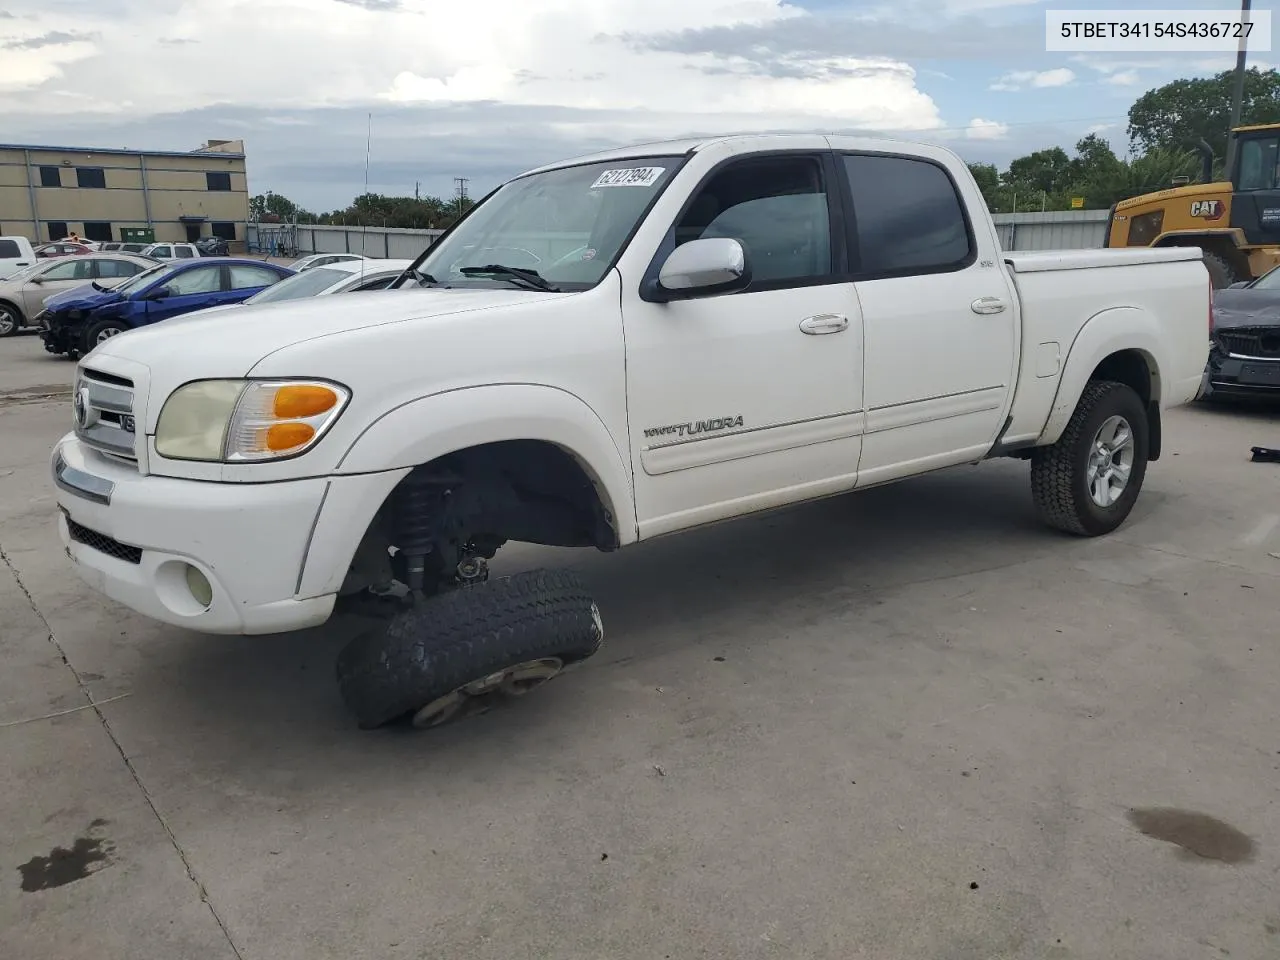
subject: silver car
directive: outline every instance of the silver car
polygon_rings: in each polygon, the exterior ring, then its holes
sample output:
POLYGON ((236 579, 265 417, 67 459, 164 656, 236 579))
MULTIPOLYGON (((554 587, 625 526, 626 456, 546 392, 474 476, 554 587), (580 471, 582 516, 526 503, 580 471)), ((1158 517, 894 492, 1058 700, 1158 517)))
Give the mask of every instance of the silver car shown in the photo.
POLYGON ((155 265, 158 261, 149 257, 122 253, 99 253, 42 260, 0 282, 0 337, 14 335, 20 328, 32 326, 35 317, 42 312, 44 300, 64 291, 91 283, 105 290, 155 265))

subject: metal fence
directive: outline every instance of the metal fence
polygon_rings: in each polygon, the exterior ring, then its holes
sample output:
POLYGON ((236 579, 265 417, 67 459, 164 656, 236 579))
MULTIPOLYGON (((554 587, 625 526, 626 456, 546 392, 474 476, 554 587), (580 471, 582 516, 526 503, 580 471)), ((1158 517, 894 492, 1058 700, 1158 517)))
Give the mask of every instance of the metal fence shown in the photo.
MULTIPOLYGON (((247 234, 248 252, 277 256, 298 256, 313 253, 356 253, 379 258, 412 259, 432 244, 444 231, 440 230, 340 226, 259 224, 249 223, 247 234)), ((1081 210, 995 214, 994 219, 1002 248, 1006 251, 1101 248, 1108 214, 1106 210, 1081 210)), ((562 256, 583 245, 580 235, 546 233, 525 235, 509 240, 514 250, 534 255, 529 264, 562 256)))

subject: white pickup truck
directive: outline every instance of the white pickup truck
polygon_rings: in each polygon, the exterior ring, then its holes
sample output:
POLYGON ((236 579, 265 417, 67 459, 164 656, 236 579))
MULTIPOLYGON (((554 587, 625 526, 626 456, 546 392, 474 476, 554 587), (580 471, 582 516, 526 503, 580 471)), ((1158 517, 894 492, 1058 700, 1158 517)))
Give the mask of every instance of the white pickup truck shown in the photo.
POLYGON ((445 722, 502 693, 520 693, 593 653, 603 637, 599 612, 572 572, 543 570, 488 580, 486 563, 507 540, 610 550, 701 525, 999 456, 1029 459, 1033 498, 1048 525, 1078 535, 1103 535, 1124 522, 1161 447, 1162 411, 1193 400, 1202 381, 1212 324, 1210 279, 1197 248, 1006 253, 967 166, 942 147, 886 140, 797 135, 729 137, 632 147, 541 167, 496 188, 387 291, 271 304, 139 329, 106 341, 79 362, 74 395, 75 428, 52 451, 61 538, 78 573, 100 592, 154 619, 208 633, 261 634, 318 626, 347 604, 383 617, 338 656, 339 687, 363 728, 411 716, 419 726, 445 722))

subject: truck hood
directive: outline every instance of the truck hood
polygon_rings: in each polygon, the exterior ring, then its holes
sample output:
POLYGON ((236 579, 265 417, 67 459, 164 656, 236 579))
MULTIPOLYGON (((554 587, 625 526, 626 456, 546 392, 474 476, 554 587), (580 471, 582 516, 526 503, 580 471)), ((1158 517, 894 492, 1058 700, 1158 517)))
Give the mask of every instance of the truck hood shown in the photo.
MULTIPOLYGON (((91 368, 98 362, 110 373, 113 360, 123 361, 122 370, 141 365, 148 368, 150 382, 149 399, 154 404, 186 381, 205 378, 233 378, 245 376, 264 358, 277 351, 302 342, 361 329, 397 323, 428 322, 457 315, 502 308, 519 308, 554 298, 573 297, 573 293, 547 293, 528 290, 429 288, 421 290, 366 291, 356 296, 327 296, 257 305, 239 305, 236 309, 200 311, 131 330, 104 341, 81 361, 91 368)), ((296 375, 322 376, 325 371, 299 370, 296 375)))

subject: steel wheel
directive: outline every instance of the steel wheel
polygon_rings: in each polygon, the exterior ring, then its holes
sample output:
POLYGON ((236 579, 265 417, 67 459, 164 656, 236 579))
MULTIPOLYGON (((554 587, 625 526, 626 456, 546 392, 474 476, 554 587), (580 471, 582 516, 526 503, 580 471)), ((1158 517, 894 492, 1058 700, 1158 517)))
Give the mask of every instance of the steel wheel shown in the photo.
POLYGON ((477 712, 485 708, 495 696, 520 696, 533 690, 555 677, 564 667, 559 658, 550 657, 520 663, 471 682, 422 707, 413 717, 413 727, 424 728, 438 726, 455 719, 463 714, 477 712))
POLYGON ((112 337, 122 332, 119 328, 113 327, 106 327, 98 332, 94 340, 94 344, 99 344, 112 337))
POLYGON ((1104 421, 1095 436, 1089 453, 1087 475, 1090 496, 1094 503, 1101 507, 1108 507, 1122 495, 1129 482, 1135 456, 1133 431, 1127 420, 1120 415, 1113 415, 1104 421))

